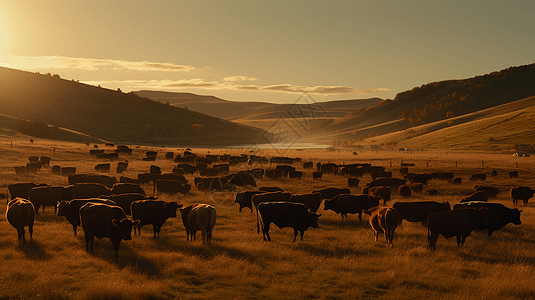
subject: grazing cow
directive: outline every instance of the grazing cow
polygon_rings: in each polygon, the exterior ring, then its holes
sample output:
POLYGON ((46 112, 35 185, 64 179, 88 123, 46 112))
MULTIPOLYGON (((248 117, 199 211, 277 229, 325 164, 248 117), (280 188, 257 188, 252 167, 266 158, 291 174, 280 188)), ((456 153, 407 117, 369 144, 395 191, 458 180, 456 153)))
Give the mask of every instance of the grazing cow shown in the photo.
POLYGON ((112 190, 111 189, 111 194, 116 194, 135 193, 146 194, 143 188, 141 188, 138 184, 134 183, 116 183, 115 185, 114 183, 112 190))
POLYGON ((477 191, 471 194, 471 195, 464 198, 460 201, 461 203, 465 202, 478 201, 482 201, 486 202, 488 201, 488 197, 485 191, 477 191))
POLYGON ((291 180, 292 179, 296 178, 301 179, 303 175, 303 172, 299 171, 290 171, 288 172, 288 176, 291 180))
POLYGON ((111 190, 102 184, 98 183, 74 183, 72 187, 73 198, 82 199, 94 198, 98 198, 103 195, 107 196, 111 194, 111 190))
POLYGON ((196 235, 196 231, 200 230, 203 236, 203 243, 211 244, 212 233, 216 223, 216 212, 215 208, 209 205, 205 204, 193 204, 186 207, 181 208, 181 212, 183 223, 185 227, 187 235, 187 241, 190 237, 193 241, 196 235))
POLYGON ((161 192, 163 193, 172 194, 180 193, 185 195, 186 194, 190 191, 192 185, 188 184, 183 185, 180 181, 167 179, 158 179, 154 181, 154 193, 155 195, 161 192))
POLYGON ((401 167, 400 170, 401 175, 404 177, 409 173, 408 167, 401 167))
POLYGON ((495 170, 494 169, 491 173, 491 177, 497 177, 497 171, 495 170))
POLYGON ((321 194, 319 193, 313 193, 311 194, 294 194, 291 196, 289 201, 291 202, 304 204, 312 213, 314 213, 318 210, 322 200, 323 200, 321 194))
POLYGON ((379 197, 371 197, 365 194, 359 195, 355 195, 341 194, 336 196, 331 199, 325 200, 324 205, 324 210, 333 210, 337 214, 341 214, 342 220, 347 217, 348 213, 354 214, 358 214, 359 221, 363 221, 361 219, 363 210, 366 210, 379 205, 379 197))
POLYGON ((422 183, 412 183, 410 186, 410 188, 411 192, 419 194, 422 193, 424 187, 422 183))
POLYGON ((259 191, 270 192, 283 192, 283 189, 282 189, 278 187, 261 187, 260 186, 259 191))
POLYGON ((295 167, 294 167, 287 165, 277 165, 275 169, 278 170, 280 170, 282 173, 282 177, 288 177, 289 172, 291 171, 295 171, 295 167))
POLYGON ((510 171, 509 174, 510 178, 518 178, 518 171, 510 171))
POLYGON ((400 185, 398 188, 398 194, 403 198, 409 198, 413 195, 412 194, 410 187, 405 185, 400 185))
POLYGON ((116 205, 122 208, 124 212, 128 215, 131 215, 131 205, 134 201, 145 200, 154 200, 157 198, 144 195, 146 194, 132 193, 125 193, 127 194, 122 194, 106 196, 101 196, 100 198, 104 199, 108 199, 116 203, 116 205))
POLYGON ((369 223, 372 228, 374 232, 375 241, 378 241, 378 237, 380 233, 383 233, 385 237, 387 246, 393 247, 393 242, 394 234, 395 230, 401 222, 401 220, 398 212, 395 208, 385 207, 381 207, 377 206, 363 211, 370 216, 369 223))
POLYGON ((351 187, 358 188, 358 187, 360 180, 357 178, 353 177, 349 177, 348 180, 348 187, 351 187))
POLYGON ((468 179, 471 181, 485 181, 486 179, 486 174, 474 174, 468 179))
POLYGON ((442 180, 449 181, 454 178, 454 176, 453 172, 440 172, 440 179, 442 180))
POLYGON ((9 202, 7 206, 6 213, 6 218, 9 223, 17 230, 18 236, 18 241, 21 242, 26 243, 25 235, 25 231, 24 227, 28 226, 30 237, 33 237, 33 227, 35 216, 35 210, 31 202, 25 199, 17 197, 9 202))
POLYGON ((370 174, 372 178, 372 180, 374 180, 380 177, 383 177, 387 178, 388 177, 392 177, 392 172, 382 171, 378 171, 380 172, 375 172, 370 174))
POLYGON ((420 183, 426 186, 429 179, 429 174, 425 173, 421 174, 415 173, 409 173, 408 175, 407 173, 407 178, 409 178, 410 182, 413 183, 420 183))
POLYGON ((323 200, 328 199, 330 199, 338 195, 343 194, 349 194, 351 193, 349 189, 347 188, 324 188, 326 189, 316 190, 312 191, 312 193, 316 193, 317 192, 321 194, 323 200))
MULTIPOLYGON (((292 194, 288 192, 266 192, 268 193, 257 194, 253 195, 251 199, 254 208, 257 208, 260 203, 267 202, 279 202, 284 201, 288 202, 291 198, 292 194)), ((259 229, 257 226, 257 230, 259 233, 259 229)))
POLYGON ((451 237, 456 236, 458 247, 462 247, 466 239, 473 230, 478 228, 482 225, 489 224, 489 210, 486 208, 464 208, 460 209, 456 209, 444 212, 434 213, 430 214, 427 219, 428 229, 428 242, 431 249, 435 250, 439 235, 443 236, 447 239, 451 237))
POLYGON ((52 168, 52 174, 57 175, 61 175, 61 166, 57 165, 54 165, 52 168))
POLYGON ((122 240, 131 240, 131 233, 132 227, 138 225, 140 221, 132 221, 127 219, 125 213, 122 208, 105 204, 95 203, 88 203, 80 208, 80 218, 85 237, 86 245, 86 251, 94 252, 93 243, 95 237, 100 239, 105 237, 109 238, 113 245, 115 252, 115 257, 118 258, 119 247, 122 240))
POLYGON ((69 185, 72 185, 76 183, 99 183, 109 188, 112 188, 115 183, 117 183, 117 179, 114 177, 105 175, 83 174, 78 174, 76 175, 69 175, 68 179, 69 185))
POLYGON ((48 168, 50 165, 51 158, 47 156, 41 156, 40 155, 39 160, 42 165, 46 165, 48 168))
POLYGON ((488 230, 488 236, 490 237, 494 231, 498 230, 506 226, 507 224, 512 223, 515 225, 521 225, 520 214, 523 211, 516 209, 509 209, 504 205, 499 203, 495 203, 481 202, 475 201, 473 202, 459 203, 454 205, 453 209, 467 208, 465 207, 487 208, 489 211, 489 225, 485 224, 481 225, 478 229, 483 230, 488 230))
POLYGON ((316 180, 316 179, 321 180, 322 178, 323 172, 319 171, 314 171, 313 174, 313 179, 316 180))
POLYGON ((211 191, 222 191, 226 190, 230 192, 234 192, 236 190, 236 186, 232 184, 229 180, 223 177, 210 177, 206 178, 201 178, 201 182, 197 186, 198 189, 210 192, 211 191))
POLYGON ((241 214, 242 209, 246 207, 250 208, 252 214, 252 212, 253 212, 251 199, 252 200, 253 195, 265 193, 265 191, 244 191, 246 192, 241 192, 237 193, 235 199, 235 203, 239 203, 239 211, 241 214))
POLYGON ((327 164, 322 164, 319 171, 323 172, 324 173, 329 174, 333 173, 335 167, 336 169, 337 165, 333 163, 325 163, 327 164))
POLYGON ((29 199, 28 192, 31 189, 35 187, 44 186, 48 186, 45 184, 25 183, 14 183, 16 184, 12 184, 8 185, 8 190, 10 195, 10 199, 12 200, 18 197, 25 199, 29 199))
POLYGON ((80 216, 79 211, 82 206, 90 202, 93 203, 101 203, 111 205, 116 205, 116 203, 110 200, 104 199, 94 198, 89 199, 74 199, 70 201, 61 201, 57 203, 56 215, 60 217, 64 215, 67 220, 73 227, 73 231, 75 236, 77 236, 77 227, 80 226, 80 216))
POLYGON ((28 199, 33 205, 37 214, 39 209, 42 206, 44 213, 45 206, 53 206, 56 213, 56 205, 58 201, 68 201, 73 199, 73 191, 72 187, 54 186, 42 186, 40 187, 34 187, 28 191, 28 199))
POLYGON ((307 162, 303 163, 303 168, 306 169, 312 169, 314 164, 312 163, 314 162, 309 161, 311 162, 307 162))
POLYGON ((398 186, 402 185, 406 185, 405 184, 407 180, 406 179, 390 178, 379 178, 374 180, 367 184, 368 187, 383 186, 387 186, 391 188, 392 189, 397 190, 398 186))
POLYGON ((14 169, 15 167, 15 172, 17 175, 21 175, 26 174, 26 167, 24 166, 15 166, 14 169))
POLYGON ((510 193, 511 196, 515 205, 517 205, 519 199, 523 200, 524 205, 527 205, 529 199, 535 194, 535 190, 532 189, 528 187, 518 186, 511 188, 510 193))
POLYGON ((131 207, 131 211, 133 220, 139 220, 138 225, 134 227, 134 234, 139 233, 141 236, 141 230, 144 225, 152 224, 153 228, 154 238, 159 237, 162 226, 168 218, 175 217, 177 216, 176 211, 184 205, 179 205, 175 202, 168 202, 157 200, 140 200, 132 202, 131 207))
POLYGON ((473 187, 475 192, 480 191, 484 191, 487 195, 488 198, 496 198, 499 193, 499 189, 494 187, 484 186, 477 185, 473 187))
POLYGON ((162 174, 161 169, 160 167, 153 165, 151 165, 150 168, 149 173, 152 175, 158 175, 162 174))
POLYGON ((100 163, 102 164, 97 164, 94 169, 97 171, 102 172, 109 172, 111 167, 111 164, 109 163, 100 163))
POLYGON ((31 162, 26 164, 26 173, 37 173, 35 172, 40 171, 42 164, 39 162, 31 162))
POLYGON ((248 174, 240 173, 238 174, 232 174, 224 176, 232 185, 243 187, 247 187, 249 185, 255 187, 257 186, 256 182, 252 176, 248 174))
POLYGON ((204 170, 200 170, 195 166, 190 164, 184 163, 180 163, 182 164, 178 164, 176 168, 178 168, 183 169, 186 174, 193 174, 197 172, 197 171, 201 172, 207 169, 208 168, 202 169, 204 170))
POLYGON ((300 203, 286 202, 268 202, 264 203, 259 203, 257 211, 257 228, 260 227, 259 223, 261 222, 263 237, 264 241, 272 241, 269 234, 270 224, 273 223, 281 229, 286 227, 290 227, 294 229, 294 236, 293 241, 295 241, 299 231, 302 241, 303 239, 303 234, 309 227, 318 228, 318 219, 321 215, 309 212, 306 206, 300 203))
POLYGON ((386 205, 387 201, 390 201, 391 197, 391 188, 388 186, 373 186, 375 187, 370 187, 368 191, 368 194, 373 197, 378 197, 383 200, 383 205, 386 205))
POLYGON ((453 184, 459 184, 459 186, 462 182, 462 178, 458 177, 459 178, 451 178, 450 177, 449 182, 453 184))
POLYGON ((397 202, 392 205, 398 212, 400 216, 400 225, 404 219, 410 222, 420 222, 422 226, 426 226, 428 216, 432 213, 442 212, 451 210, 449 202, 441 202, 443 203, 432 201, 421 201, 417 202, 397 202))

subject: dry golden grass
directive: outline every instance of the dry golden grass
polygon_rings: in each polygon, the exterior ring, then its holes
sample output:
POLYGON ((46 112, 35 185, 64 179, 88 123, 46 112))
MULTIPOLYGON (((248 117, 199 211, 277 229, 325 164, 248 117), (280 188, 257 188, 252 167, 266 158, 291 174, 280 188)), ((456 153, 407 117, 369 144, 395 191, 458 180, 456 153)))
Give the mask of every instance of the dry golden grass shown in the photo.
MULTIPOLYGON (((165 196, 160 198, 185 204, 199 202, 215 205, 217 212, 217 221, 211 245, 203 245, 201 240, 188 242, 180 217, 169 219, 163 226, 160 239, 152 239, 152 227, 144 227, 142 235, 122 242, 117 261, 109 239, 95 240, 95 254, 86 253, 82 229, 77 237, 73 236, 71 225, 63 218, 56 217, 50 207, 37 217, 33 237, 25 246, 16 241, 16 231, 0 215, 0 299, 373 299, 529 299, 535 297, 535 225, 533 204, 521 207, 523 225, 508 225, 488 238, 484 232, 472 232, 463 249, 458 249, 454 239, 439 238, 436 252, 427 248, 427 231, 418 224, 405 222, 396 232, 393 248, 386 248, 383 238, 375 243, 365 215, 361 223, 355 215, 344 221, 333 212, 320 210, 319 228, 306 230, 303 241, 292 242, 292 229, 271 227, 272 242, 264 242, 256 232, 256 217, 246 209, 240 214, 231 193, 203 193, 193 189, 189 195, 165 196)), ((351 152, 304 151, 290 150, 281 154, 313 161, 342 163, 367 162, 384 166, 397 175, 401 161, 416 163, 413 172, 451 171, 463 179, 463 184, 456 186, 439 181, 430 181, 428 189, 437 188, 440 195, 432 199, 422 195, 410 199, 457 202, 471 192, 473 184, 466 179, 472 174, 498 170, 498 177, 489 177, 486 184, 499 187, 501 191, 496 201, 512 207, 507 190, 514 185, 535 186, 535 160, 531 158, 514 158, 508 155, 472 153, 424 152, 409 153, 364 151, 352 156, 351 152), (515 169, 519 171, 519 179, 509 179, 506 172, 515 169)), ((31 145, 27 137, 4 132, 0 137, 0 194, 7 193, 7 185, 18 182, 31 182, 67 185, 67 178, 53 175, 47 167, 35 175, 15 175, 13 166, 26 164, 29 155, 48 155, 52 157, 52 165, 77 166, 79 173, 90 172, 99 161, 89 155, 89 148, 83 144, 38 140, 31 145)), ((278 186, 293 193, 303 193, 325 187, 346 187, 347 179, 341 176, 327 175, 320 181, 312 181, 311 170, 306 170, 303 180, 260 180, 258 186, 278 186)), ((133 156, 123 157, 131 162, 125 175, 133 177, 148 170, 151 163, 160 166, 164 172, 170 172, 174 163, 163 159, 163 153, 177 149, 162 149, 156 162, 140 161, 148 147, 134 148, 133 156)), ((192 149, 197 153, 243 153, 247 149, 192 149)), ((361 180, 361 185, 371 180, 368 174, 361 180)), ((389 205, 401 199, 395 193, 389 205)), ((6 205, 4 199, 0 204, 0 211, 5 211, 6 205)), ((151 186, 145 186, 147 193, 152 193, 151 186)), ((245 169, 241 165, 232 170, 245 169)))

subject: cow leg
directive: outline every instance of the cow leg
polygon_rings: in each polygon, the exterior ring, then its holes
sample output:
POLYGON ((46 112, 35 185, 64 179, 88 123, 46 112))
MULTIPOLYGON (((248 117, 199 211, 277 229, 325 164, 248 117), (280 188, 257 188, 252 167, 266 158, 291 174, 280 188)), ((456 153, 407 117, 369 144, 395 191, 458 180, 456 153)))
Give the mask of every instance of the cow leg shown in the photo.
POLYGON ((91 248, 91 252, 94 252, 93 246, 93 242, 94 238, 93 236, 86 233, 85 235, 86 245, 86 251, 89 252, 91 248))
POLYGON ((432 250, 436 250, 436 243, 438 239, 438 234, 433 232, 429 230, 428 231, 428 239, 429 245, 432 250))
POLYGON ((25 240, 25 236, 24 227, 18 227, 17 229, 18 237, 19 238, 17 238, 19 242, 23 242, 23 243, 27 242, 25 240))
POLYGON ((203 239, 203 244, 206 244, 206 230, 201 230, 201 232, 203 239))
POLYGON ((112 241, 114 248, 115 254, 115 258, 119 258, 118 253, 121 240, 117 240, 119 241, 113 241, 115 242, 112 241))
POLYGON ((459 248, 463 247, 462 246, 462 235, 458 235, 456 236, 458 247, 459 248))
POLYGON ((297 241, 296 240, 296 238, 298 234, 298 229, 296 228, 294 228, 294 235, 293 242, 297 241))
POLYGON ((358 214, 359 221, 362 222, 362 212, 361 210, 358 214))
POLYGON ((262 225, 263 238, 265 242, 266 241, 266 237, 268 241, 272 241, 271 240, 269 233, 270 223, 262 225))
POLYGON ((212 230, 208 230, 207 233, 207 243, 210 244, 212 236, 212 230))
POLYGON ((33 224, 29 224, 31 225, 28 225, 30 236, 30 238, 33 238, 33 224))
POLYGON ((78 226, 74 225, 73 226, 74 235, 77 236, 77 227, 78 226))

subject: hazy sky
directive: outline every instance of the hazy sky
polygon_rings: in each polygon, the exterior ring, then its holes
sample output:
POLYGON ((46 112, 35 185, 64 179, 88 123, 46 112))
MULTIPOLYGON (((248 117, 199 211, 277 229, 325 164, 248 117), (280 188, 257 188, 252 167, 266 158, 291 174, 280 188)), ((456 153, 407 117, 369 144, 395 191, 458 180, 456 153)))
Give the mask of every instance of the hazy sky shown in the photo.
POLYGON ((48 1, 0 0, 0 66, 44 73, 58 74, 63 78, 126 91, 146 89, 185 92, 216 96, 231 100, 246 100, 276 102, 294 102, 305 90, 317 101, 371 97, 392 98, 398 93, 429 82, 473 77, 510 67, 535 62, 535 1, 316 1, 84 1, 80 0, 48 1))

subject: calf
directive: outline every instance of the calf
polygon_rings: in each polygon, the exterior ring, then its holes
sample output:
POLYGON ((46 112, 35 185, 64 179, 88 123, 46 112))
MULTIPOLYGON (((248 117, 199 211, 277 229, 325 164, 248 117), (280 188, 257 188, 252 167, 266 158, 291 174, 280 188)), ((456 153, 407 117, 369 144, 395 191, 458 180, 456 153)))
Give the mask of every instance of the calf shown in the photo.
POLYGON ((80 208, 80 214, 81 224, 84 231, 86 246, 86 251, 94 252, 93 243, 94 237, 101 238, 105 237, 109 238, 113 245, 115 253, 115 257, 118 258, 119 247, 122 240, 131 240, 131 231, 133 226, 137 226, 139 224, 139 220, 133 222, 127 219, 125 213, 122 208, 105 204, 93 203, 88 203, 80 208))
POLYGON ((385 237, 387 246, 393 247, 393 241, 395 229, 397 228, 401 221, 399 214, 396 209, 388 207, 382 207, 376 206, 364 211, 364 213, 370 215, 369 222, 374 232, 375 241, 378 241, 378 234, 383 233, 385 237))

